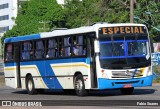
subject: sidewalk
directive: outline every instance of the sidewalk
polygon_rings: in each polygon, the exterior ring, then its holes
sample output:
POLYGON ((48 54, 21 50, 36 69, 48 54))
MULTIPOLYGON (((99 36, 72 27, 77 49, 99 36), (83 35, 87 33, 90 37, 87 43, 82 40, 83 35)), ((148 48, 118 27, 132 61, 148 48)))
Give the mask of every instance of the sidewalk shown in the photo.
POLYGON ((4 69, 4 64, 2 59, 1 58, 0 56, 0 75, 3 75, 4 69))
POLYGON ((160 86, 160 83, 153 83, 152 86, 160 86))

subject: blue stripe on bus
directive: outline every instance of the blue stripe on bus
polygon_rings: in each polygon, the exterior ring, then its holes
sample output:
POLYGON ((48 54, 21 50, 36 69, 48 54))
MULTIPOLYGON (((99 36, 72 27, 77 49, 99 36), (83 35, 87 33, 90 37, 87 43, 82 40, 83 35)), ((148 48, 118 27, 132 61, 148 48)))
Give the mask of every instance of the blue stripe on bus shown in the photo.
POLYGON ((119 80, 109 79, 111 80, 103 78, 98 78, 98 88, 99 90, 108 89, 114 89, 118 88, 116 89, 121 88, 123 88, 125 85, 130 84, 133 86, 131 87, 137 87, 150 86, 152 85, 152 81, 153 77, 152 75, 150 76, 139 78, 125 79, 121 80, 123 79, 119 80))
MULTIPOLYGON (((65 63, 78 62, 85 62, 86 64, 90 64, 90 58, 69 58, 67 59, 57 59, 53 60, 55 59, 51 60, 44 60, 47 61, 52 61, 54 63, 65 63)), ((3 64, 5 65, 5 67, 15 66, 17 64, 14 62, 11 62, 3 64)), ((33 66, 33 62, 36 62, 34 61, 26 61, 26 64, 24 65, 29 65, 31 62, 33 66)), ((37 61, 38 61, 38 60, 37 59, 37 61)), ((24 62, 25 62, 25 61, 24 60, 24 62)))
POLYGON ((16 63, 14 62, 10 62, 8 63, 4 63, 5 68, 6 67, 9 67, 16 66, 16 63))
POLYGON ((39 71, 41 76, 42 76, 44 82, 49 89, 63 89, 61 85, 56 77, 54 79, 50 79, 50 77, 45 77, 48 76, 55 76, 54 72, 51 67, 50 64, 55 63, 52 61, 46 61, 40 60, 42 61, 38 61, 26 62, 21 62, 21 66, 28 65, 36 65, 39 71))
MULTIPOLYGON (((30 65, 36 65, 41 75, 43 80, 48 88, 51 89, 63 89, 57 78, 52 79, 44 77, 47 76, 55 76, 55 74, 53 70, 52 69, 50 64, 57 64, 64 63, 79 62, 83 62, 87 64, 90 64, 90 58, 71 58, 69 59, 63 59, 49 60, 31 61, 27 61, 29 62, 25 61, 20 63, 21 66, 30 65)), ((16 65, 15 61, 14 63, 5 63, 5 67, 14 66, 16 65)))
POLYGON ((135 56, 126 56, 128 57, 124 56, 116 56, 108 57, 110 56, 106 57, 108 56, 102 57, 99 58, 101 59, 108 59, 121 58, 129 58, 142 57, 146 57, 146 55, 142 56, 144 55, 139 55, 135 56))
POLYGON ((111 41, 100 41, 100 44, 104 44, 113 43, 113 44, 117 42, 148 42, 148 40, 120 40, 116 41, 118 40, 115 40, 111 41))
POLYGON ((27 40, 40 39, 40 34, 33 34, 31 35, 21 36, 9 38, 6 38, 4 41, 4 43, 8 43, 15 42, 23 41, 27 40))

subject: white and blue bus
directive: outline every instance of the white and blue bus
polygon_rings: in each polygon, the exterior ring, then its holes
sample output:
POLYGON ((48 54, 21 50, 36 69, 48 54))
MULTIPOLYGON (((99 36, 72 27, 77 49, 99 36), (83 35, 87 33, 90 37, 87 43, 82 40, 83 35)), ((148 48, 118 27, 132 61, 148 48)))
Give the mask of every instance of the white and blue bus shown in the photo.
POLYGON ((135 87, 151 86, 152 84, 151 52, 149 35, 146 26, 142 24, 133 24, 129 23, 121 24, 116 24, 99 23, 89 26, 72 29, 61 29, 43 33, 30 35, 7 38, 4 41, 5 48, 4 57, 4 67, 5 81, 6 85, 14 88, 18 88, 27 89, 29 94, 35 94, 39 91, 46 89, 60 89, 65 90, 70 89, 74 89, 77 95, 82 96, 87 94, 88 90, 120 89, 123 94, 132 94, 135 87))

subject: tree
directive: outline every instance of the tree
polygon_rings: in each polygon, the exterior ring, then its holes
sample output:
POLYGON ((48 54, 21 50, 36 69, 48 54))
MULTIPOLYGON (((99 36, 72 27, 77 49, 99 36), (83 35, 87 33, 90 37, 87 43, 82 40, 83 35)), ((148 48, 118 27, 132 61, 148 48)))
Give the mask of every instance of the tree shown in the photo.
POLYGON ((83 1, 75 0, 68 0, 65 5, 65 11, 67 23, 66 25, 71 28, 76 27, 82 26, 89 25, 95 22, 103 22, 116 23, 125 22, 129 22, 129 0, 124 0, 120 1, 114 0, 81 0, 83 1))
POLYGON ((64 10, 63 11, 62 6, 58 5, 56 0, 32 0, 25 2, 21 2, 20 4, 21 8, 19 8, 18 16, 17 17, 15 23, 16 21, 16 25, 10 30, 5 33, 3 38, 2 39, 2 44, 4 39, 4 38, 9 37, 16 36, 20 36, 30 34, 38 33, 44 31, 49 31, 53 29, 53 28, 62 27, 64 26, 64 23, 60 23, 63 21, 63 22, 65 21, 64 10), (45 29, 44 28, 44 24, 39 23, 41 22, 45 22, 45 29))
MULTIPOLYGON (((4 37, 8 37, 20 35, 24 35, 28 34, 37 33, 41 31, 46 31, 49 27, 48 31, 52 29, 52 28, 61 27, 73 28, 83 26, 90 25, 96 22, 120 23, 129 23, 130 6, 130 0, 66 0, 66 4, 63 7, 57 4, 55 0, 29 0, 31 1, 21 3, 21 8, 19 11, 18 18, 17 16, 16 23, 17 25, 13 27, 13 29, 7 32, 4 37), (45 24, 41 24, 38 22, 43 22, 48 22, 45 24), (46 29, 40 30, 41 27, 46 28, 46 29)), ((147 22, 151 28, 149 32, 151 37, 156 41, 160 41, 158 37, 159 32, 153 28, 151 27, 153 26, 157 28, 160 28, 160 19, 159 21, 160 16, 159 12, 160 8, 160 0, 134 0, 134 15, 140 17, 138 18, 143 19, 136 22, 139 23, 143 23, 147 22), (150 12, 152 14, 146 14, 146 12, 150 12)))
MULTIPOLYGON (((77 27, 89 25, 95 22, 99 22, 118 23, 129 23, 130 13, 130 0, 67 0, 67 1, 64 7, 65 7, 66 22, 68 22, 66 24, 68 28, 72 28, 77 27)), ((157 37, 158 37, 159 31, 155 30, 152 26, 157 27, 155 28, 160 28, 160 19, 159 21, 160 15, 160 0, 134 0, 134 15, 139 17, 142 20, 138 20, 137 23, 141 23, 146 24, 149 28, 150 29, 149 32, 151 37, 153 37, 154 41, 159 41, 157 37), (147 12, 149 12, 152 14, 147 14, 147 12)))
POLYGON ((160 0, 135 0, 135 6, 134 15, 138 16, 141 20, 142 21, 138 21, 138 23, 142 23, 147 25, 149 30, 150 37, 152 37, 155 43, 156 42, 160 42, 160 38, 158 37, 159 31, 153 28, 152 26, 157 27, 155 28, 160 28, 160 19, 159 21, 160 15, 160 0))

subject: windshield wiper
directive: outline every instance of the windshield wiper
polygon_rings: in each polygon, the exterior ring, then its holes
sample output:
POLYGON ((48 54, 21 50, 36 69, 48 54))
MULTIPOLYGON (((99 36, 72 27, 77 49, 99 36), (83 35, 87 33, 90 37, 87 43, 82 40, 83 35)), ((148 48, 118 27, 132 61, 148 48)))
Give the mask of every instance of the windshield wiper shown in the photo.
POLYGON ((112 56, 116 56, 117 54, 114 42, 113 35, 111 35, 112 46, 113 48, 112 52, 112 56))

